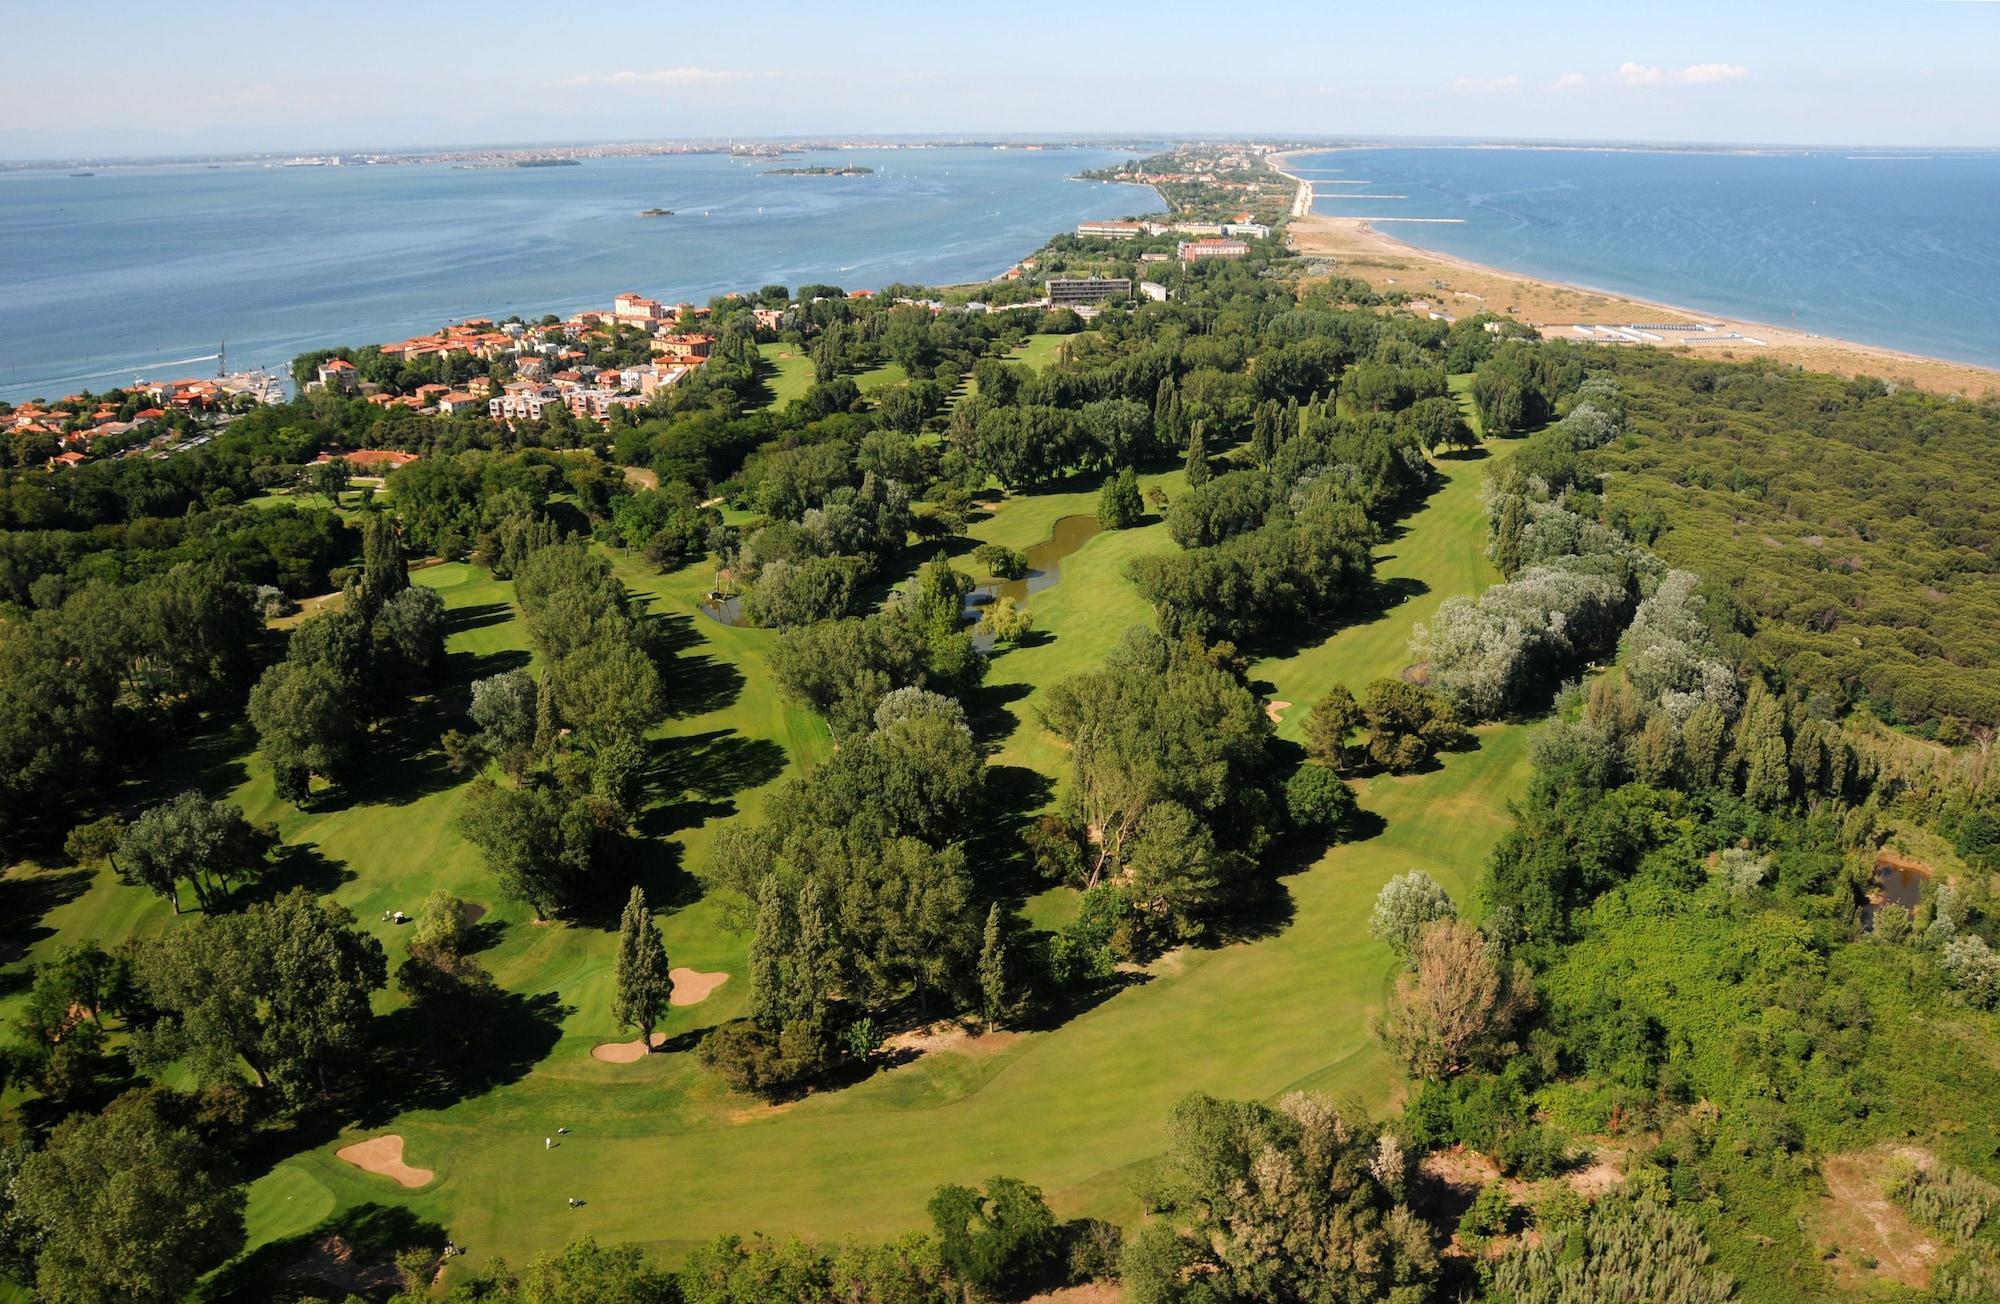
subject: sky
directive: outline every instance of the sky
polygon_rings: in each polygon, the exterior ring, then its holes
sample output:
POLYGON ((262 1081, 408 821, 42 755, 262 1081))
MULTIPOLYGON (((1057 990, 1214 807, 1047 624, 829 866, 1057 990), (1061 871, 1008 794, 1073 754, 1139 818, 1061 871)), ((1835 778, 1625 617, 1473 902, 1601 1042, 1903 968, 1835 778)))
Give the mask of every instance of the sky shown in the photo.
POLYGON ((14 54, 0 80, 0 159, 350 149, 492 143, 901 134, 1401 136, 1863 145, 2000 146, 2000 0, 1682 0, 1676 3, 1266 1, 1261 3, 1095 0, 913 3, 653 0, 601 9, 504 0, 356 0, 313 6, 207 1, 0 0, 0 25, 14 54))

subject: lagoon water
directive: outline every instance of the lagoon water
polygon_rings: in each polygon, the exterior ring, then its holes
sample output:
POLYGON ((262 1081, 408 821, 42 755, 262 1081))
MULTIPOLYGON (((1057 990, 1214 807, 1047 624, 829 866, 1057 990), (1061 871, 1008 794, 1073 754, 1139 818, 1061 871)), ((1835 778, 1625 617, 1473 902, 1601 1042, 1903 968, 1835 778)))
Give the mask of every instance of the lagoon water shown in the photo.
POLYGON ((579 167, 460 169, 439 165, 341 167, 183 166, 100 168, 89 178, 51 171, 0 172, 0 397, 12 400, 212 371, 218 342, 226 340, 230 369, 282 366, 304 349, 398 339, 473 315, 539 314, 602 307, 627 289, 673 302, 776 283, 874 288, 893 281, 941 284, 991 277, 1077 221, 1158 210, 1152 190, 1070 181, 1072 174, 1125 156, 1086 150, 935 149, 816 152, 776 162, 701 155, 585 160, 579 167), (868 165, 875 175, 849 178, 766 176, 770 167, 868 165), (652 206, 675 210, 674 217, 640 218, 652 206))
POLYGON ((1779 153, 1401 147, 1295 155, 1296 172, 1317 182, 1366 181, 1367 185, 1317 185, 1314 211, 1341 216, 1459 218, 1460 224, 1385 223, 1380 230, 1413 245, 1544 279, 1575 283, 1689 308, 1987 366, 2000 366, 2000 152, 1940 153, 1868 150, 1779 153), (1341 193, 1406 195, 1396 200, 1349 199, 1341 193))

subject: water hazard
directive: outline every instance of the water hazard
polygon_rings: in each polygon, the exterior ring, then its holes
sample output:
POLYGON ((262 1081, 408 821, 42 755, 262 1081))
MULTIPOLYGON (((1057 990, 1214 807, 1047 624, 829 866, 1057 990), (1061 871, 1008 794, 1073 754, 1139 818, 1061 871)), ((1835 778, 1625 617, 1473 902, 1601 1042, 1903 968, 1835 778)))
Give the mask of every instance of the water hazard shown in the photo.
POLYGON ((1874 868, 1877 890, 1862 910, 1864 927, 1872 928, 1876 911, 1883 905, 1896 905, 1912 912, 1920 902, 1924 888, 1930 883, 1932 875, 1930 867, 1920 862, 1890 851, 1883 851, 1878 854, 1874 868))
MULTIPOLYGON (((1020 604, 1059 581, 1061 563, 1101 530, 1093 514, 1076 514, 1057 519, 1050 537, 1026 550, 1027 572, 1018 579, 997 580, 977 586, 966 597, 966 619, 977 619, 980 608, 1004 596, 1020 604)), ((741 597, 716 591, 697 602, 697 609, 702 615, 724 625, 746 627, 752 624, 742 609, 741 597)))
POLYGON ((1060 579, 1060 563, 1101 530, 1096 517, 1090 514, 1064 516, 1056 521, 1050 538, 1029 548, 1025 554, 1028 566, 1027 573, 1019 579, 999 580, 976 587, 969 601, 981 606, 1002 597, 1010 597, 1017 603, 1024 603, 1029 597, 1050 587, 1060 579))

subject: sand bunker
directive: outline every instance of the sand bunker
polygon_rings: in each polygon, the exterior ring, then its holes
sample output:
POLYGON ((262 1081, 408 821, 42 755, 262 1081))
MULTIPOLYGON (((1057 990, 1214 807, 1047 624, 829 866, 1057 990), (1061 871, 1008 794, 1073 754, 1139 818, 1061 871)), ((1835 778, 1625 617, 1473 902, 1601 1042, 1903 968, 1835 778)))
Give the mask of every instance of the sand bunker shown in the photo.
MULTIPOLYGON (((591 1050, 591 1058, 608 1063, 633 1063, 642 1060, 648 1052, 643 1040, 635 1039, 629 1042, 599 1044, 591 1050)), ((652 1047, 657 1048, 666 1042, 667 1034, 661 1030, 651 1034, 652 1047)))
POLYGON ((400 1135, 391 1134, 347 1146, 337 1151, 338 1158, 371 1173, 389 1176, 405 1187, 420 1187, 432 1181, 435 1175, 433 1170, 416 1168, 406 1165, 403 1160, 404 1140, 400 1135))
POLYGON ((717 988, 728 980, 730 974, 720 971, 707 973, 683 967, 675 967, 670 970, 670 976, 674 984, 669 1003, 674 1006, 687 1006, 699 1003, 704 1000, 717 988))
POLYGON ((1267 703, 1265 708, 1269 721, 1275 725, 1282 723, 1283 712, 1291 707, 1294 703, 1284 700, 1274 700, 1267 703))

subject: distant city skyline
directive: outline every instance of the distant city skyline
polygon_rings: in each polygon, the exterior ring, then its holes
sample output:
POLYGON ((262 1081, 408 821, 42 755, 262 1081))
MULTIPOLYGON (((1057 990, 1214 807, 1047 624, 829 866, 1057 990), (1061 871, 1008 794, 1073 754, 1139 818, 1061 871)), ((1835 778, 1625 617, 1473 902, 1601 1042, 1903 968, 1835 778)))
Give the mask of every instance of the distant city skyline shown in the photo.
POLYGON ((194 0, 153 10, 81 0, 60 8, 5 1, 0 14, 19 57, 0 87, 0 158, 413 148, 489 143, 792 136, 1074 134, 1374 136, 1951 147, 2000 146, 2000 4, 1989 0, 1839 0, 1833 3, 1710 3, 1614 8, 1568 1, 1507 8, 1448 0, 1423 10, 1276 0, 1257 6, 1020 3, 976 9, 903 2, 824 7, 787 0, 723 10, 684 5, 593 17, 507 0, 473 6, 352 1, 337 7, 278 11, 236 0, 194 0))

